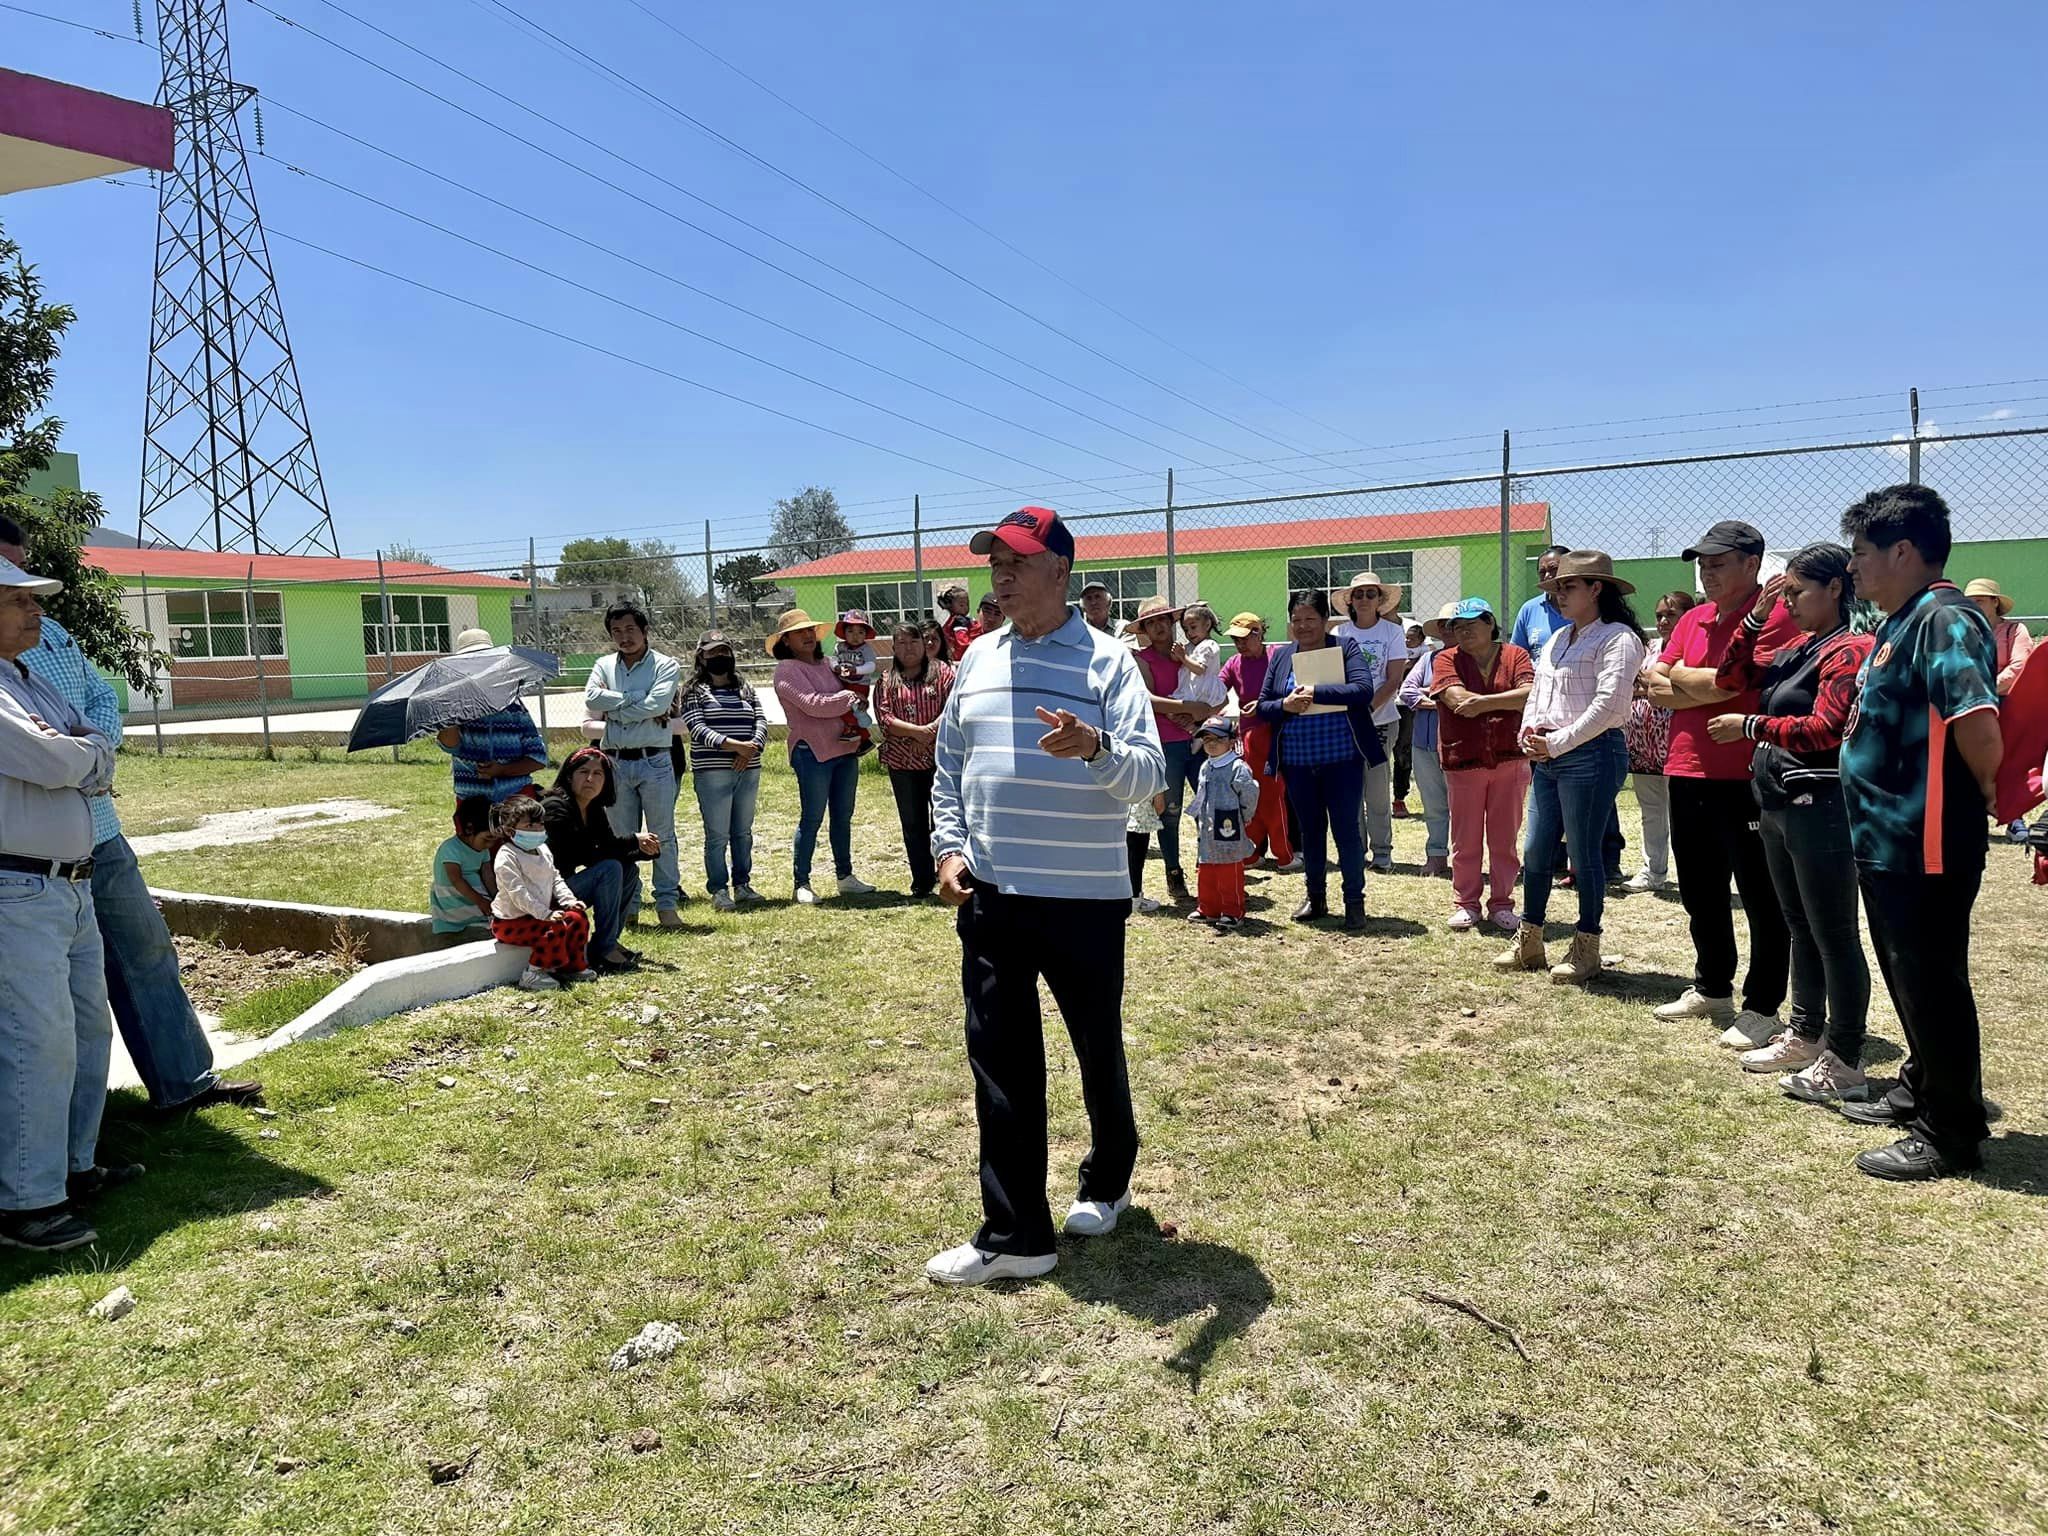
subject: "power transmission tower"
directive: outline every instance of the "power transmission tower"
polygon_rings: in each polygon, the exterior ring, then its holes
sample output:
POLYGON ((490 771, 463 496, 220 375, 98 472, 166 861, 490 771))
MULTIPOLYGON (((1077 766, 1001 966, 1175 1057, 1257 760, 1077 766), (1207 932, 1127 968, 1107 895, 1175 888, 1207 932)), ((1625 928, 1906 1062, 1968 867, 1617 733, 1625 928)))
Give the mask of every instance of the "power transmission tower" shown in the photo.
POLYGON ((163 76, 158 101, 177 118, 176 168, 161 178, 138 534, 142 541, 237 552, 338 554, 338 546, 244 150, 238 113, 257 93, 231 79, 226 0, 157 0, 163 76))

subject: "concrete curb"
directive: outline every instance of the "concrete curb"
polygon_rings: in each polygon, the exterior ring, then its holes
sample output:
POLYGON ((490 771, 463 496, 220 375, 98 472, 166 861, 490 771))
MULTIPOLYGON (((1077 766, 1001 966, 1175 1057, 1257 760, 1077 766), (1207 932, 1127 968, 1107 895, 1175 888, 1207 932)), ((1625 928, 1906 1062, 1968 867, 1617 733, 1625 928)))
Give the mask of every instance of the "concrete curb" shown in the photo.
POLYGON ((402 1012, 467 996, 516 981, 525 968, 530 950, 483 940, 427 954, 402 957, 365 968, 296 1019, 261 1040, 255 1054, 262 1054, 302 1039, 319 1039, 402 1012))
POLYGON ((431 918, 415 913, 334 907, 154 889, 150 890, 172 934, 209 940, 254 953, 285 949, 315 955, 340 948, 344 927, 351 947, 359 946, 364 958, 374 964, 445 951, 462 936, 433 933, 431 918))

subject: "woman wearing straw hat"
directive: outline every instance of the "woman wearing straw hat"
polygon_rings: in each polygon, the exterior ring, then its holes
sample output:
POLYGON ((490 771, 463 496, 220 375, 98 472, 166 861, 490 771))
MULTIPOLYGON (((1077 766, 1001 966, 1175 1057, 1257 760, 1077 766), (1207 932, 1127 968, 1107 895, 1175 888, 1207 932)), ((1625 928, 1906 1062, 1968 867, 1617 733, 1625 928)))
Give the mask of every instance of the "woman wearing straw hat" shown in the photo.
POLYGON ((1403 587, 1366 569, 1355 576, 1344 598, 1350 620, 1339 625, 1336 633, 1355 642, 1366 658, 1373 673, 1372 724, 1379 734, 1386 760, 1367 769, 1362 808, 1363 832, 1372 866, 1379 873, 1391 873, 1393 861, 1393 763, 1400 726, 1399 691, 1409 666, 1406 631, 1397 618, 1403 587))
POLYGON ((1183 903, 1190 899, 1181 859, 1179 825, 1186 796, 1197 784, 1202 759, 1195 754, 1193 730, 1210 711, 1176 697, 1183 677, 1180 658, 1174 655, 1176 625, 1183 610, 1162 597, 1145 598, 1136 617, 1125 625, 1123 635, 1142 641, 1135 653, 1149 692, 1166 767, 1166 804, 1157 836, 1170 898, 1183 903))
POLYGON ((817 903, 810 874, 819 830, 829 817, 829 837, 839 895, 871 895, 876 888, 855 877, 852 860, 852 827, 858 783, 859 744, 846 738, 843 723, 857 701, 821 655, 822 638, 830 626, 800 609, 785 610, 767 641, 767 651, 777 662, 773 683, 787 720, 789 760, 798 783, 800 810, 793 850, 794 899, 802 906, 817 903))
POLYGON ((1979 578, 1968 582, 1964 592, 1991 624, 1997 649, 1996 656, 1998 669, 1996 687, 2001 697, 2011 692, 2033 648, 2033 637, 2025 625, 2009 618, 2016 601, 2003 593, 1999 584, 1995 579, 1979 578))
POLYGON ((1634 586, 1614 574, 1611 557, 1601 551, 1575 550, 1560 558, 1554 598, 1567 623, 1550 637, 1537 660, 1520 736, 1523 754, 1532 761, 1534 778, 1524 852, 1524 912, 1514 945, 1493 962, 1502 971, 1549 969, 1554 983, 1582 983, 1600 975, 1605 880, 1577 881, 1578 923, 1566 960, 1549 967, 1542 929, 1556 867, 1560 825, 1573 861, 1582 871, 1603 868, 1601 845, 1628 767, 1624 728, 1646 651, 1639 624, 1626 598, 1634 586))

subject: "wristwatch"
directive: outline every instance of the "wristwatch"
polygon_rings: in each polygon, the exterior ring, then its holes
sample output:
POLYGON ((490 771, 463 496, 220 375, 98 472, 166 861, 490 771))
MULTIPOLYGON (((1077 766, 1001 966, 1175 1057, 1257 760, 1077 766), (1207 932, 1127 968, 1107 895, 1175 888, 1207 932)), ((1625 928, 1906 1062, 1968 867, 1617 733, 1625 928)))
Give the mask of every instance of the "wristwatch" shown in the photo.
POLYGON ((1099 729, 1091 727, 1096 737, 1096 747, 1093 753, 1082 759, 1085 764, 1091 764, 1103 755, 1105 748, 1105 737, 1099 729))

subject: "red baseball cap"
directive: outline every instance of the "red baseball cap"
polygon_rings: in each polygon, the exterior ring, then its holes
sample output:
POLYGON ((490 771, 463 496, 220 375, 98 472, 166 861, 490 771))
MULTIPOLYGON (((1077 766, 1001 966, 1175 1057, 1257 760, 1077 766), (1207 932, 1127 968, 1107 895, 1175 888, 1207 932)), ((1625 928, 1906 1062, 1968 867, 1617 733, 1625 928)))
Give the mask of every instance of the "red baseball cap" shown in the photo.
POLYGON ((970 541, 970 549, 975 555, 985 556, 999 540, 1018 554, 1029 556, 1049 551, 1070 560, 1074 557, 1075 547, 1073 536, 1051 508, 1028 505, 1006 516, 994 528, 976 533, 970 541))

